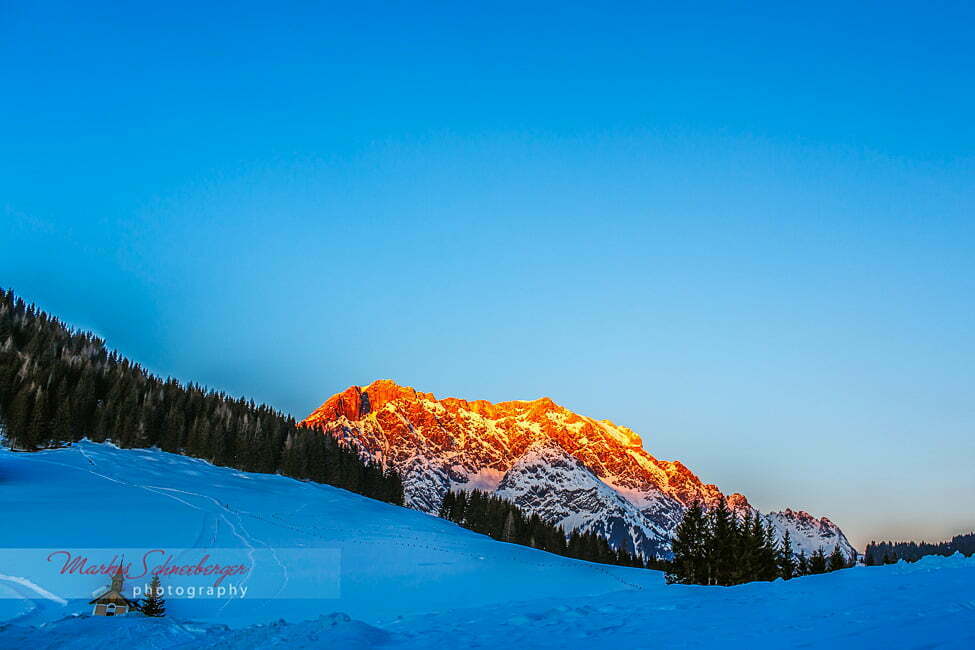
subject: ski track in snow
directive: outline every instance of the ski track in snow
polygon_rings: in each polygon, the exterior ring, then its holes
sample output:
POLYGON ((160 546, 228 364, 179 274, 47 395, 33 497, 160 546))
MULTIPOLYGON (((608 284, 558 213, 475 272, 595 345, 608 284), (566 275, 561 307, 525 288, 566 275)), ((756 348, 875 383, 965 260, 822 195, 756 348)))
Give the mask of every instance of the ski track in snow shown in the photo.
MULTIPOLYGON (((101 465, 97 443, 85 443, 94 448, 91 453, 78 444, 68 450, 76 450, 86 461, 90 469, 35 456, 36 461, 87 472, 97 478, 165 497, 203 514, 195 544, 201 547, 204 540, 213 541, 218 534, 219 524, 221 520, 232 535, 250 552, 258 547, 267 549, 283 576, 275 594, 281 594, 288 584, 288 568, 271 545, 251 534, 243 521, 243 517, 249 517, 272 526, 329 542, 334 541, 333 532, 329 526, 318 526, 313 517, 299 524, 293 519, 311 504, 309 499, 291 513, 271 512, 267 515, 236 509, 221 500, 204 493, 150 483, 137 483, 106 471, 101 465)), ((454 557, 465 557, 476 562, 485 560, 481 552, 429 543, 429 535, 424 542, 417 535, 398 538, 395 545, 401 549, 408 549, 435 555, 448 554, 454 557)), ((521 548, 513 546, 510 561, 516 564, 546 570, 557 570, 564 565, 565 559, 542 553, 535 553, 528 556, 514 551, 521 548)), ((621 589, 642 589, 641 585, 625 579, 601 565, 581 563, 579 569, 594 573, 618 584, 621 589)), ((323 492, 323 496, 329 495, 334 488, 310 482, 300 482, 304 487, 323 492)), ((215 467, 198 459, 176 456, 182 461, 196 461, 208 468, 215 467)), ((368 531, 362 531, 360 537, 365 540, 370 537, 368 531)))
MULTIPOLYGON (((128 486, 140 488, 171 498, 189 507, 204 512, 208 511, 172 494, 173 492, 198 498, 216 505, 220 511, 218 515, 225 523, 233 534, 248 550, 248 556, 251 568, 246 577, 240 582, 241 586, 246 585, 257 569, 258 563, 254 553, 256 549, 255 543, 269 550, 272 557, 282 572, 283 580, 274 596, 280 594, 288 585, 288 573, 287 568, 281 560, 272 546, 252 535, 244 524, 239 513, 229 505, 214 497, 205 494, 169 487, 136 484, 102 474, 95 473, 99 476, 128 486), (230 520, 229 514, 238 520, 236 524, 230 520)), ((98 466, 85 451, 79 447, 82 454, 93 466, 98 466)), ((224 608, 232 602, 228 600, 220 610, 224 608)))
POLYGON ((30 605, 30 609, 13 618, 10 622, 28 621, 35 618, 56 616, 63 615, 64 608, 68 605, 68 601, 44 589, 27 578, 0 574, 0 584, 4 585, 19 596, 20 600, 30 605))
MULTIPOLYGON (((54 526, 77 485, 96 495, 103 485, 139 505, 128 512, 138 540, 155 536, 145 524, 155 517, 200 548, 212 547, 222 538, 255 555, 267 550, 272 561, 267 593, 309 580, 279 548, 341 545, 357 561, 342 566, 355 591, 350 600, 308 599, 295 611, 269 600, 215 602, 201 617, 203 602, 172 601, 168 619, 130 616, 114 620, 64 616, 81 610, 37 585, 45 580, 22 571, 4 570, 0 586, 32 609, 6 608, 6 621, 0 624, 0 648, 67 649, 136 646, 146 650, 214 648, 363 648, 381 645, 392 650, 523 647, 571 650, 764 647, 777 648, 936 648, 964 650, 975 648, 975 559, 930 558, 913 565, 861 568, 786 582, 756 583, 730 588, 666 586, 655 572, 584 563, 488 539, 426 515, 388 506, 331 487, 266 475, 236 476, 222 468, 159 452, 115 450, 88 443, 67 450, 14 457, 1 451, 0 460, 29 468, 41 478, 19 494, 16 477, 4 485, 19 541, 24 547, 31 529, 49 520, 54 526), (18 507, 18 496, 34 496, 42 485, 40 499, 18 507), (354 620, 339 615, 317 616, 346 609, 354 620), (385 609, 371 608, 370 600, 384 603, 385 609), (289 623, 273 623, 283 611, 289 623), (210 622, 184 624, 185 618, 210 622), (214 623, 231 622, 230 630, 214 623)), ((124 525, 107 505, 103 512, 95 507, 83 512, 98 527, 124 525)), ((84 519, 65 519, 67 526, 84 519)))
MULTIPOLYGON (((283 574, 283 580, 275 595, 279 594, 286 588, 288 581, 288 570, 272 546, 258 539, 249 533, 243 523, 239 514, 228 505, 209 495, 168 487, 138 484, 91 469, 79 468, 73 465, 45 459, 37 459, 38 461, 87 472, 101 479, 125 486, 140 489, 172 499, 187 507, 205 513, 197 541, 201 541, 210 527, 206 516, 213 513, 171 493, 173 492, 198 498, 216 505, 219 510, 216 514, 227 526, 233 536, 247 548, 251 569, 240 584, 245 585, 256 570, 258 563, 254 553, 256 543, 269 550, 283 574), (237 518, 237 525, 228 518, 228 514, 237 518)), ((100 469, 98 463, 81 447, 76 445, 70 449, 77 449, 93 468, 100 469)), ((210 538, 215 539, 217 532, 213 531, 210 538)), ((225 608, 232 601, 228 600, 221 609, 225 608)))

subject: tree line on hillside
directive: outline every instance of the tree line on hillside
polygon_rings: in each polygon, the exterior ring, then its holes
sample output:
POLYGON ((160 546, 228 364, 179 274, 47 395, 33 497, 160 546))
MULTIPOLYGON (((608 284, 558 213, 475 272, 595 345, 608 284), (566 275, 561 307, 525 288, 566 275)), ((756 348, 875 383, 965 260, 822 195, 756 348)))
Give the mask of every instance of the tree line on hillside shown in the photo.
POLYGON ((669 583, 729 586, 754 581, 771 581, 778 578, 789 579, 803 575, 824 573, 850 567, 855 564, 855 557, 847 558, 837 545, 828 557, 821 548, 807 557, 804 551, 796 555, 793 550, 791 538, 788 529, 780 543, 772 525, 757 513, 741 516, 731 511, 722 497, 717 507, 708 510, 699 502, 692 503, 675 531, 672 542, 673 556, 667 578, 669 583))
POLYGON ((605 538, 595 533, 574 531, 568 534, 562 527, 545 521, 536 514, 528 515, 513 503, 502 498, 475 489, 467 491, 451 491, 446 494, 438 512, 439 516, 479 533, 487 535, 497 540, 518 544, 573 558, 600 563, 645 568, 661 569, 666 567, 667 562, 654 558, 646 559, 621 547, 614 550, 605 538))
POLYGON ((395 504, 403 504, 403 485, 397 472, 363 461, 355 448, 345 446, 320 431, 298 425, 294 419, 267 406, 171 379, 163 380, 106 347, 104 341, 89 332, 75 330, 15 296, 12 290, 0 291, 0 431, 13 449, 27 451, 62 446, 86 437, 97 442, 109 440, 122 447, 153 447, 210 461, 215 464, 252 472, 274 473, 329 484, 395 504))
POLYGON ((970 557, 975 551, 975 531, 967 534, 956 535, 951 539, 939 543, 915 542, 872 541, 867 545, 864 555, 864 564, 869 566, 895 563, 902 559, 910 562, 914 562, 927 555, 935 555, 948 556, 958 552, 970 557))

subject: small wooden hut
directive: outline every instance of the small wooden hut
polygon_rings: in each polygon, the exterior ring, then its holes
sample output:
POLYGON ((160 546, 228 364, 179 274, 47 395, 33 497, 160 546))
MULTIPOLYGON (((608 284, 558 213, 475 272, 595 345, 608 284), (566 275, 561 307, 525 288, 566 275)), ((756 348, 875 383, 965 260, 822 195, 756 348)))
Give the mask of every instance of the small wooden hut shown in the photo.
POLYGON ((122 594, 124 583, 124 576, 120 566, 117 572, 113 575, 110 588, 106 592, 89 602, 94 605, 92 616, 119 616, 124 615, 137 608, 137 603, 128 599, 122 594))

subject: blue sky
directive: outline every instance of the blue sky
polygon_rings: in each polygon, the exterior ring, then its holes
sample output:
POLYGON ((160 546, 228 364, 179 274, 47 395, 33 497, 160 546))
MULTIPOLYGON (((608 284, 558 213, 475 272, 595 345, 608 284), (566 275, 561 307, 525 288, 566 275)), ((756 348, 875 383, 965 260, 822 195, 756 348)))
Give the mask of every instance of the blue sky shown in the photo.
POLYGON ((726 491, 741 491, 762 508, 800 507, 836 519, 857 544, 880 537, 941 537, 975 527, 975 309, 975 83, 975 52, 969 30, 975 11, 961 3, 751 8, 549 5, 358 4, 355 9, 284 3, 217 8, 178 3, 138 9, 96 4, 8 5, 0 11, 0 282, 77 326, 93 329, 154 371, 249 396, 301 417, 342 387, 386 377, 442 395, 499 400, 549 396, 571 409, 632 427, 659 458, 678 458, 726 491))

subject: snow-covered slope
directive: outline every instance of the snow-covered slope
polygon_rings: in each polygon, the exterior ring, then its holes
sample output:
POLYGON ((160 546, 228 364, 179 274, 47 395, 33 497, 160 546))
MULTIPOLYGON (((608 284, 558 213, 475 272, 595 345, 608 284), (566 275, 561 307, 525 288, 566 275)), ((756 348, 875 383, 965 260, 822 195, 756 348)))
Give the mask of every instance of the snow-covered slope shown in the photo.
MULTIPOLYGON (((365 387, 354 386, 332 397, 305 419, 305 423, 358 447, 366 457, 396 468, 403 476, 409 506, 434 513, 448 490, 475 487, 491 491, 504 484, 505 494, 517 497, 520 506, 568 526, 605 534, 615 543, 630 542, 643 554, 667 553, 670 535, 688 505, 696 499, 713 507, 723 495, 715 485, 704 483, 680 462, 659 460, 645 450, 641 438, 628 428, 577 414, 546 399, 496 403, 448 398, 443 399, 381 379, 365 387), (541 447, 550 451, 556 447, 564 453, 550 457, 558 466, 546 471, 534 451, 541 447), (588 477, 575 468, 569 473, 563 454, 574 459, 588 472, 588 477), (580 492, 571 480, 595 481, 592 490, 580 492), (607 487, 621 498, 614 498, 606 491, 607 487)), ((810 552, 822 546, 827 553, 838 543, 847 556, 854 551, 840 529, 827 519, 815 519, 806 513, 787 511, 770 516, 780 534, 788 529, 798 549, 810 552)), ((725 496, 729 504, 738 511, 754 511, 744 496, 738 493, 725 496)))
POLYGON ((970 587, 975 580, 975 558, 926 557, 916 564, 867 567, 776 583, 755 583, 728 588, 717 588, 657 585, 649 589, 594 597, 564 597, 457 609, 441 613, 408 616, 391 624, 374 626, 337 613, 302 622, 279 622, 236 629, 215 625, 190 624, 175 618, 153 619, 132 616, 120 619, 82 617, 63 619, 43 627, 0 626, 0 647, 40 650, 88 650, 94 647, 151 650, 263 649, 384 648, 391 650, 441 650, 445 648, 557 648, 564 650, 672 649, 725 650, 732 648, 759 648, 821 650, 969 650, 975 646, 975 608, 970 587))
MULTIPOLYGON (((269 475, 248 474, 161 452, 83 443, 71 448, 28 454, 0 453, 0 648, 86 650, 90 648, 192 649, 321 648, 384 648, 403 649, 517 647, 577 649, 770 647, 775 648, 975 648, 975 608, 970 587, 975 580, 975 558, 927 558, 918 563, 859 568, 784 582, 750 584, 727 588, 666 585, 658 572, 585 563, 491 540, 419 512, 387 505, 336 489, 269 475), (167 618, 90 618, 87 600, 61 599, 59 577, 27 560, 33 548, 184 547, 206 548, 231 547, 253 555, 257 561, 248 579, 253 596, 232 601, 169 599, 167 618), (341 552, 341 589, 336 598, 299 596, 317 587, 328 567, 315 563, 324 548, 341 552)), ((561 464, 565 482, 603 499, 603 489, 581 474, 584 470, 542 446, 519 462, 518 473, 561 464)), ((94 575, 85 588, 97 589, 105 580, 94 575)))
MULTIPOLYGON (((169 602, 170 615, 237 626, 283 619, 298 621, 337 611, 375 625, 401 616, 564 595, 596 595, 663 582, 660 573, 587 563, 495 541, 423 513, 378 502, 336 488, 270 475, 245 473, 154 450, 121 450, 105 444, 81 443, 69 448, 25 454, 0 451, 0 620, 37 623, 91 610, 87 602, 64 594, 81 586, 89 595, 108 582, 104 576, 59 576, 35 549, 227 548, 251 558, 255 566, 244 582, 251 588, 245 599, 176 599, 169 602), (340 570, 337 598, 327 591, 329 571, 340 570), (337 563, 327 553, 338 553, 337 563)), ((227 552, 214 551, 217 560, 227 552)))

